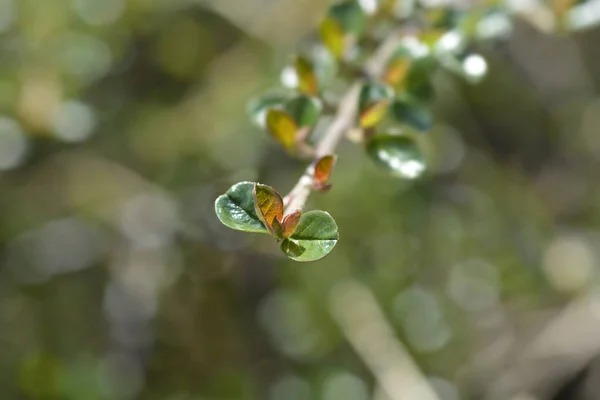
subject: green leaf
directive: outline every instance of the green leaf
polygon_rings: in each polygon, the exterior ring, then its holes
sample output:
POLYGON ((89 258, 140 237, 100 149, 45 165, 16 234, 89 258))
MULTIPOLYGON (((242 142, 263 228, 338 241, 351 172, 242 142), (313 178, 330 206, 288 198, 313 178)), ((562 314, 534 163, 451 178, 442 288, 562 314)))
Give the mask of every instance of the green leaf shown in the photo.
POLYGON ((319 28, 320 37, 324 44, 334 57, 338 59, 342 57, 345 51, 346 45, 346 39, 343 31, 338 22, 331 18, 326 18, 321 24, 319 28))
POLYGON ((383 118, 394 95, 394 91, 389 86, 376 83, 367 83, 363 85, 360 93, 359 102, 359 123, 362 128, 369 128, 378 124, 383 118))
POLYGON ((288 150, 293 149, 296 143, 296 136, 299 128, 292 116, 282 110, 274 109, 268 109, 266 116, 266 125, 269 132, 272 136, 288 150))
POLYGON ((338 228, 333 218, 327 212, 321 211, 309 211, 301 216, 300 221, 291 237, 283 241, 281 245, 281 250, 289 256, 293 260, 302 262, 315 261, 321 259, 331 252, 339 239, 338 228))
POLYGON ((319 86, 318 80, 314 66, 308 59, 304 57, 298 56, 295 61, 294 66, 298 81, 298 90, 302 93, 314 96, 318 94, 319 86))
POLYGON ((225 194, 218 197, 215 202, 215 210, 218 218, 224 225, 232 229, 249 232, 268 233, 268 231, 256 213, 252 194, 255 183, 251 182, 241 182, 232 186, 225 194))
POLYGON ((247 112, 251 119, 253 123, 257 126, 261 128, 266 128, 266 115, 269 109, 274 108, 280 108, 284 106, 286 99, 280 95, 276 95, 272 94, 259 97, 253 99, 248 103, 247 112))
POLYGON ((404 87, 407 92, 414 97, 422 101, 428 101, 432 99, 434 95, 434 88, 432 82, 432 78, 436 65, 432 57, 428 57, 420 59, 414 61, 406 79, 404 87))
POLYGON ((298 127, 314 127, 317 123, 321 114, 322 108, 322 103, 318 98, 301 95, 290 100, 285 105, 285 109, 294 120, 298 127))
POLYGON ((334 19, 339 25, 344 33, 345 34, 349 34, 357 36, 361 34, 364 30, 366 25, 366 15, 360 5, 355 1, 347 1, 342 3, 334 5, 330 8, 329 14, 330 18, 334 19))
POLYGON ((426 165, 424 156, 416 142, 411 138, 407 136, 384 134, 378 134, 371 139, 367 145, 367 153, 374 159, 376 163, 389 171, 395 176, 410 179, 414 179, 420 176, 426 170, 426 165))
POLYGON ((433 57, 428 44, 413 36, 407 36, 398 47, 391 58, 384 73, 384 80, 398 90, 404 90, 416 97, 422 100, 428 100, 432 98, 433 94, 432 77, 436 67, 436 59, 433 57))
POLYGON ((395 117, 398 121, 403 123, 420 131, 429 131, 433 125, 433 117, 428 108, 411 99, 407 96, 399 96, 392 105, 392 110, 395 117))

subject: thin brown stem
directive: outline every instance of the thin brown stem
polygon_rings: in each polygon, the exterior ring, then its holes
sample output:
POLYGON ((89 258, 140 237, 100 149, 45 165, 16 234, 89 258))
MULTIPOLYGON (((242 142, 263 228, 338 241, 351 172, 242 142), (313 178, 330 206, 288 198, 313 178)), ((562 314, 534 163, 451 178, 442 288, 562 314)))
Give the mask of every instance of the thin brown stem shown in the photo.
MULTIPOLYGON (((338 111, 322 138, 316 146, 315 153, 315 158, 318 159, 326 155, 334 154, 336 149, 346 132, 354 127, 358 110, 359 95, 361 90, 362 82, 356 81, 348 90, 341 100, 338 109, 338 111)), ((367 76, 372 77, 377 77, 381 75, 389 59, 398 46, 405 32, 395 32, 386 38, 365 65, 365 71, 367 76)), ((294 187, 285 198, 285 214, 297 209, 303 209, 312 191, 313 185, 313 166, 309 165, 294 187)))

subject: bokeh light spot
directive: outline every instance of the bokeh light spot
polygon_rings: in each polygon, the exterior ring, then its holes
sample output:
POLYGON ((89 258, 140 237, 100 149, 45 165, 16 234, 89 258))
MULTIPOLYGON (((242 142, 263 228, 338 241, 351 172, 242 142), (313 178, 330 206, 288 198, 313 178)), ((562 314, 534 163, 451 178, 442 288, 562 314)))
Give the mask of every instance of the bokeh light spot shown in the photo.
POLYGON ((282 377, 272 384, 269 390, 269 400, 309 400, 312 398, 310 384, 305 380, 295 375, 287 375, 282 377))
POLYGON ((592 249, 588 243, 583 238, 572 235, 562 235, 550 243, 544 252, 543 257, 543 269, 549 282, 557 291, 565 293, 572 293, 577 292, 585 288, 592 279, 596 268, 596 260, 592 249))
POLYGON ((88 24, 93 26, 97 26, 111 24, 117 21, 122 15, 125 10, 126 5, 125 0, 74 0, 73 7, 80 18, 88 24))
POLYGON ((328 377, 323 384, 323 400, 365 400, 369 399, 368 389, 364 381, 355 375, 347 372, 341 372, 328 377))
POLYGON ((18 124, 12 119, 5 117, 0 117, 0 171, 5 170, 9 170, 19 166, 22 164, 28 151, 28 141, 18 124))
POLYGON ((53 121, 53 128, 56 136, 61 139, 67 142, 79 142, 84 140, 91 136, 96 124, 96 118, 93 109, 84 103, 77 101, 67 101, 60 106, 56 112, 53 121))
POLYGON ((447 284, 447 288, 449 296, 458 306, 467 311, 472 312, 480 312, 491 308, 499 302, 500 288, 499 276, 496 267, 483 260, 469 260, 458 264, 453 267, 447 284))

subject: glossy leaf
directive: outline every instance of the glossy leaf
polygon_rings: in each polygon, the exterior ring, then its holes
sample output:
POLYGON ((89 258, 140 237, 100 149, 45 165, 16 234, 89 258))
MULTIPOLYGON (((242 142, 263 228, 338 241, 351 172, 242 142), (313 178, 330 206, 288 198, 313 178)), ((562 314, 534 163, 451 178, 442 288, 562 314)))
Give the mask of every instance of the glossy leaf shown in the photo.
POLYGON ((360 5, 356 1, 350 0, 352 1, 347 1, 334 5, 330 9, 329 14, 330 18, 334 19, 339 25, 344 33, 356 36, 360 35, 364 30, 366 23, 366 15, 360 5))
POLYGON ((359 99, 359 118, 360 126, 365 129, 372 127, 379 123, 383 118, 393 97, 394 93, 392 89, 388 86, 375 83, 367 83, 362 87, 359 99))
POLYGON ((331 215, 323 211, 309 211, 301 216, 300 221, 294 233, 287 239, 282 242, 281 247, 282 251, 295 261, 305 262, 318 260, 330 253, 335 246, 339 238, 338 229, 337 225, 331 215))
POLYGON ((372 138, 367 145, 367 153, 374 159, 376 163, 389 171, 396 176, 409 179, 414 179, 418 177, 425 171, 426 167, 425 159, 417 143, 408 136, 381 134, 372 138))
POLYGON ((388 63, 383 76, 385 82, 397 88, 403 87, 408 76, 415 62, 429 55, 429 48, 415 37, 406 37, 398 47, 388 62, 388 63))
POLYGON ((409 72, 412 65, 412 60, 406 55, 398 55, 390 60, 384 74, 383 78, 385 82, 396 87, 400 86, 405 80, 409 72))
POLYGON ((310 61, 304 57, 298 56, 295 61, 294 66, 298 80, 298 90, 302 93, 314 96, 318 94, 319 87, 318 80, 315 69, 314 65, 310 61))
POLYGON ((292 235, 295 231, 300 221, 302 214, 302 210, 298 209, 288 214, 283 218, 282 225, 282 233, 283 237, 287 238, 292 235))
POLYGON ((279 223, 283 218, 284 203, 278 192, 269 186, 256 183, 252 192, 256 214, 264 225, 276 236, 282 230, 279 223))
POLYGON ((284 111, 276 109, 268 109, 266 117, 266 125, 267 129, 272 136, 288 150, 294 148, 296 141, 296 137, 299 127, 291 116, 284 111))
POLYGON ((392 109, 394 115, 397 120, 419 131, 429 131, 433 124, 433 117, 428 108, 422 105, 417 102, 406 97, 399 97, 393 102, 392 109))
POLYGON ((314 127, 317 123, 321 114, 322 108, 322 103, 318 98, 306 96, 302 95, 303 96, 298 96, 288 101, 285 105, 285 110, 293 119, 298 127, 314 127))
POLYGON ((251 100, 248 104, 247 112, 251 119, 254 124, 259 127, 264 129, 266 126, 266 116, 269 109, 274 108, 280 108, 284 106, 286 100, 283 96, 277 95, 266 95, 251 100))
POLYGON ((306 248, 301 247, 297 242, 289 239, 284 239, 280 246, 281 250, 290 258, 299 262, 298 258, 302 257, 303 254, 306 250, 306 248))
POLYGON ((343 31, 338 22, 331 18, 326 18, 321 24, 319 29, 320 37, 324 44, 334 57, 338 59, 342 57, 345 51, 346 43, 346 39, 343 31))
POLYGON ((433 88, 431 82, 433 73, 436 65, 436 61, 432 54, 428 45, 424 42, 413 36, 409 36, 404 38, 392 57, 384 74, 384 81, 391 85, 398 90, 404 90, 408 92, 412 95, 422 100, 429 100, 433 95, 433 88))
POLYGON ((224 225, 232 229, 249 232, 268 233, 267 229, 258 216, 255 210, 253 195, 252 193, 255 183, 251 182, 241 182, 232 186, 225 194, 218 197, 215 202, 215 210, 218 218, 224 225))
POLYGON ((321 184, 326 183, 329 179, 335 163, 336 159, 335 155, 327 155, 317 160, 314 166, 314 178, 316 182, 321 184))
POLYGON ((388 100, 382 100, 367 107, 361 112, 360 119, 360 126, 365 129, 373 127, 378 124, 382 120, 386 113, 388 109, 390 101, 388 100))
POLYGON ((435 69, 435 65, 434 60, 430 57, 415 60, 405 81, 404 89, 413 97, 422 101, 428 101, 432 99, 434 95, 434 88, 432 84, 432 76, 435 69))

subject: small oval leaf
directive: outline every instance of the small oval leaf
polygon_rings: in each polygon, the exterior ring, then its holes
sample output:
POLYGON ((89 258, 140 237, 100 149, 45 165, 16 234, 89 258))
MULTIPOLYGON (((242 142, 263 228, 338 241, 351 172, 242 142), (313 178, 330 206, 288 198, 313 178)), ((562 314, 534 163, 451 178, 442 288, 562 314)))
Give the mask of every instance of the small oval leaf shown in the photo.
POLYGON ((218 197, 215 202, 215 210, 218 218, 224 225, 232 229, 249 232, 266 233, 269 232, 256 213, 252 193, 255 183, 251 182, 241 182, 232 186, 225 194, 218 197))
POLYGON ((338 229, 337 225, 331 215, 323 211, 309 211, 301 216, 300 221, 295 231, 288 239, 284 240, 281 246, 282 251, 295 261, 306 262, 319 260, 329 254, 335 246, 339 238, 338 229))
POLYGON ((335 163, 336 159, 335 155, 327 155, 317 160, 314 166, 314 178, 317 183, 322 184, 326 183, 329 179, 335 163))
POLYGON ((359 102, 359 120, 360 126, 364 129, 370 128, 378 124, 383 118, 393 97, 394 93, 393 89, 386 85, 375 83, 367 83, 363 85, 360 93, 359 102))
POLYGON ((318 98, 301 95, 289 100, 285 105, 285 109, 295 122, 298 127, 314 127, 317 123, 321 114, 322 108, 322 103, 318 98))
POLYGON ((428 108, 405 96, 396 99, 392 106, 392 110, 395 117, 398 121, 403 123, 420 131, 429 131, 433 125, 433 117, 428 108))
POLYGON ((409 179, 414 179, 418 177, 425 171, 426 167, 425 159, 419 147, 415 141, 409 137, 397 135, 383 135, 379 134, 372 138, 367 145, 367 152, 378 164, 386 169, 396 176, 409 179))
POLYGON ((298 80, 298 91, 310 95, 317 95, 319 87, 318 80, 315 69, 314 65, 310 61, 304 57, 298 56, 295 61, 294 66, 298 80))
POLYGON ((256 214, 264 225, 276 236, 280 230, 280 223, 283 218, 283 214, 284 204, 282 198, 276 190, 269 186, 257 183, 254 187, 252 192, 256 214))
POLYGON ((298 131, 298 126, 292 117, 287 113, 283 111, 275 109, 268 109, 266 117, 266 125, 269 132, 272 136, 288 150, 292 149, 295 145, 296 141, 296 135, 298 131))
POLYGON ((365 29, 367 16, 361 6, 355 0, 351 0, 333 5, 330 9, 329 14, 330 18, 334 19, 339 25, 344 34, 348 34, 356 36, 361 35, 365 29))
POLYGON ((298 260, 307 249, 303 248, 293 240, 285 239, 281 244, 281 249, 288 257, 297 261, 301 261, 298 260))
POLYGON ((302 214, 302 210, 298 209, 293 211, 285 216, 282 223, 283 231, 283 237, 287 238, 292 235, 295 231, 299 223, 302 214))
POLYGON ((384 73, 384 77, 383 78, 385 82, 396 87, 401 87, 409 72, 411 67, 412 63, 411 59, 407 56, 401 55, 402 56, 397 56, 390 60, 384 73))
POLYGON ((247 112, 251 119, 253 123, 257 126, 261 128, 266 128, 266 116, 269 109, 274 108, 282 108, 285 104, 286 100, 282 95, 267 95, 259 97, 253 99, 248 103, 247 112))
POLYGON ((404 83, 404 89, 413 97, 422 101, 430 101, 434 96, 434 89, 431 78, 436 65, 432 57, 426 57, 414 61, 404 83))
POLYGON ((331 18, 326 18, 321 24, 319 30, 320 36, 323 43, 334 57, 338 59, 342 57, 345 51, 346 43, 346 39, 343 31, 338 22, 331 18))

